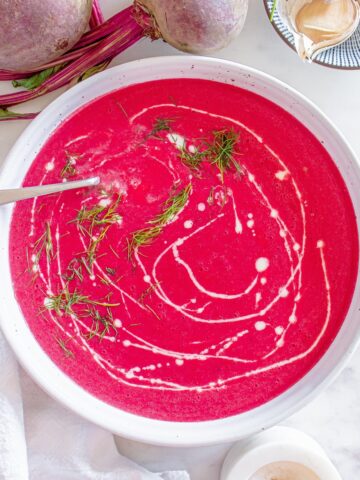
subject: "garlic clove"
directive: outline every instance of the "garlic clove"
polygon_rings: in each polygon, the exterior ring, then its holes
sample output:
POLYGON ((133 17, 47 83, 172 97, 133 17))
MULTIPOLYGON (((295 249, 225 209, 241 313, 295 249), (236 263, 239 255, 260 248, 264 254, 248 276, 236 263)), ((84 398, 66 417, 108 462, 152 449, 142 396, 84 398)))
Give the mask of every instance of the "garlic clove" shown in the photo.
POLYGON ((358 0, 279 0, 278 7, 279 14, 282 19, 294 36, 296 49, 300 57, 304 60, 312 61, 321 51, 330 48, 343 42, 351 36, 359 24, 360 18, 360 5, 358 0))

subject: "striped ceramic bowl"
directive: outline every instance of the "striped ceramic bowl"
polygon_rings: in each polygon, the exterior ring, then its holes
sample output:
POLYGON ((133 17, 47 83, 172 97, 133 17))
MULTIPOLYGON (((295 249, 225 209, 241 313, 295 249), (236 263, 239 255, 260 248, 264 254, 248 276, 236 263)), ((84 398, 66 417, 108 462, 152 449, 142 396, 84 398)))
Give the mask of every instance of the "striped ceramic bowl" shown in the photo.
MULTIPOLYGON (((352 36, 345 42, 332 48, 320 53, 313 62, 326 66, 341 69, 360 69, 360 25, 352 36)), ((295 50, 294 40, 293 36, 281 19, 276 10, 273 17, 272 24, 274 28, 281 37, 291 48, 295 50)), ((269 18, 275 0, 264 0, 264 4, 269 16, 269 18)))

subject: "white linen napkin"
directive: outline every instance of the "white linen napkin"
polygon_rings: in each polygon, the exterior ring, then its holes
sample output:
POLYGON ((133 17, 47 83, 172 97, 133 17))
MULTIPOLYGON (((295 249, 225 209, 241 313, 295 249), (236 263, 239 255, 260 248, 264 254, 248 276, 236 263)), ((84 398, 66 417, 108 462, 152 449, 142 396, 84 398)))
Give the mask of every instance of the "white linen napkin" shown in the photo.
POLYGON ((186 472, 151 473, 122 456, 117 452, 112 434, 90 423, 63 407, 43 392, 18 365, 8 345, 0 332, 0 480, 191 480, 186 472))

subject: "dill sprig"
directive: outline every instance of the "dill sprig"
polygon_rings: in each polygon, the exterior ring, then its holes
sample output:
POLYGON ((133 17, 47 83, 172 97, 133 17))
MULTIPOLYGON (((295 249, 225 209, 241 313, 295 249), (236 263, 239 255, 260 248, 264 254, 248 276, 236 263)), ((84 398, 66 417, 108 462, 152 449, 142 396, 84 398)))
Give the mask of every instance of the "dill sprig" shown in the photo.
POLYGON ((144 304, 145 308, 151 313, 159 320, 161 321, 161 319, 155 310, 147 304, 144 304))
POLYGON ((211 164, 216 165, 220 172, 222 184, 224 180, 224 173, 233 166, 235 167, 238 173, 242 173, 242 169, 234 157, 235 149, 239 138, 239 134, 233 130, 227 130, 222 130, 212 132, 214 137, 212 144, 209 144, 209 148, 207 156, 211 164))
POLYGON ((60 177, 63 178, 68 178, 76 175, 77 172, 75 167, 76 161, 79 157, 79 155, 72 154, 68 152, 65 152, 66 155, 65 164, 60 173, 60 177))
POLYGON ((38 267, 42 254, 45 252, 47 260, 50 261, 54 258, 54 251, 51 231, 50 224, 47 220, 45 223, 45 230, 38 240, 34 243, 33 254, 35 256, 34 260, 34 264, 38 267))
POLYGON ((156 288, 158 288, 161 282, 157 282, 155 283, 150 285, 147 289, 143 291, 138 300, 138 302, 142 304, 144 303, 144 299, 152 294, 156 288))
POLYGON ((192 184, 190 183, 178 193, 168 198, 163 205, 166 208, 152 220, 148 222, 157 226, 163 226, 170 222, 184 207, 187 201, 192 188, 192 184))
POLYGON ((82 233, 88 235, 90 240, 86 249, 86 258, 82 257, 81 261, 90 275, 92 275, 92 268, 97 256, 98 250, 101 243, 105 238, 110 227, 121 220, 121 215, 116 211, 121 200, 122 196, 118 194, 115 201, 108 206, 96 205, 89 209, 84 206, 79 210, 76 219, 72 222, 76 222, 79 229, 82 233))
POLYGON ((85 269, 87 273, 91 276, 93 275, 93 272, 88 263, 88 259, 84 257, 81 257, 79 260, 81 264, 85 269))
POLYGON ((161 234, 163 230, 163 227, 173 220, 176 215, 183 209, 187 201, 193 185, 190 183, 178 193, 173 195, 167 199, 163 205, 163 211, 157 215, 152 220, 148 221, 149 227, 135 231, 128 240, 128 244, 127 246, 129 259, 132 257, 134 250, 142 246, 146 246, 151 244, 153 240, 161 234))
POLYGON ((82 266, 77 258, 74 258, 69 264, 67 268, 67 272, 63 274, 62 273, 62 278, 66 281, 72 281, 76 278, 75 277, 79 279, 81 283, 83 280, 82 266))
POLYGON ((147 138, 153 137, 158 138, 160 138, 158 134, 159 132, 164 131, 170 131, 171 129, 171 124, 176 120, 172 118, 166 118, 158 117, 160 118, 156 118, 154 123, 152 129, 148 135, 147 138))
POLYGON ((109 225, 113 224, 119 221, 122 217, 116 211, 117 208, 121 200, 121 194, 118 194, 116 200, 108 206, 96 205, 89 209, 84 206, 79 210, 75 221, 83 232, 86 231, 90 236, 95 226, 109 225), (84 227, 84 224, 87 224, 87 228, 84 227))
POLYGON ((101 340, 110 332, 111 328, 114 330, 116 336, 117 330, 114 324, 114 319, 111 311, 108 307, 105 315, 101 314, 97 308, 93 307, 89 307, 81 316, 83 317, 87 317, 92 319, 92 325, 89 332, 86 334, 86 338, 90 339, 96 336, 98 336, 101 340))
POLYGON ((127 112, 123 106, 118 100, 116 103, 119 108, 127 119, 129 118, 129 116, 127 112))
POLYGON ((65 357, 70 358, 68 357, 74 358, 74 354, 67 346, 67 341, 65 341, 59 337, 56 337, 55 339, 58 344, 63 351, 65 356, 65 357))
POLYGON ((109 225, 104 228, 101 231, 97 236, 92 237, 86 252, 87 254, 87 261, 91 271, 94 263, 96 259, 98 250, 101 243, 104 239, 105 238, 110 227, 110 225, 109 225))
POLYGON ((73 309, 74 305, 86 305, 101 306, 107 308, 115 307, 121 305, 117 303, 102 302, 90 299, 89 297, 78 292, 76 288, 72 293, 69 288, 67 283, 62 290, 58 294, 49 296, 46 301, 45 306, 46 310, 53 310, 57 314, 73 315, 74 311, 73 309))
POLYGON ((207 200, 207 202, 211 207, 214 203, 215 195, 215 188, 212 186, 209 193, 207 200))
POLYGON ((203 161, 207 154, 207 150, 203 151, 196 150, 196 151, 192 153, 187 150, 185 145, 180 148, 180 150, 179 157, 183 164, 193 171, 198 172, 201 165, 203 161))
POLYGON ((239 140, 239 134, 233 129, 230 130, 225 129, 221 130, 214 130, 212 133, 213 137, 211 141, 207 141, 203 140, 200 146, 193 152, 189 152, 184 145, 180 150, 179 157, 183 164, 195 172, 198 172, 202 163, 206 161, 215 166, 219 169, 222 183, 224 183, 224 174, 228 169, 229 171, 233 165, 239 174, 243 173, 241 167, 234 157, 236 153, 236 146, 239 140))
POLYGON ((224 174, 228 169, 229 171, 233 165, 239 174, 243 172, 239 164, 235 159, 234 156, 237 152, 235 151, 239 138, 239 134, 232 129, 231 130, 223 129, 224 130, 213 131, 212 133, 213 137, 211 141, 207 141, 203 140, 199 148, 193 153, 188 151, 185 146, 181 148, 179 155, 180 161, 193 171, 198 172, 203 162, 206 161, 216 166, 220 171, 222 183, 224 180, 224 174))
POLYGON ((109 247, 112 252, 116 258, 120 259, 121 257, 119 255, 111 245, 109 247))
POLYGON ((108 286, 112 283, 109 281, 104 277, 100 275, 97 275, 97 277, 102 284, 108 286))
POLYGON ((116 270, 115 269, 110 267, 106 267, 105 269, 106 273, 110 276, 115 276, 116 272, 116 270))

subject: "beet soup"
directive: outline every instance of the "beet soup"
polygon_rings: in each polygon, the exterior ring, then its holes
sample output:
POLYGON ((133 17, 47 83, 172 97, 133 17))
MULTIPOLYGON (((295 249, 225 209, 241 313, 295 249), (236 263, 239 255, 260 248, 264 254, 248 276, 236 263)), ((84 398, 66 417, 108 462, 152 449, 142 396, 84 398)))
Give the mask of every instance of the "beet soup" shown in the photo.
POLYGON ((134 85, 114 91, 81 108, 59 126, 44 145, 27 174, 24 185, 53 183, 99 175, 102 183, 97 187, 67 192, 18 203, 15 208, 11 228, 10 260, 16 297, 32 333, 53 362, 84 389, 100 399, 126 411, 151 418, 176 421, 199 421, 221 418, 250 410, 276 397, 302 378, 326 352, 343 323, 354 291, 358 262, 358 240, 356 222, 351 200, 342 177, 321 143, 290 114, 262 97, 237 87, 205 80, 171 79, 134 85))

